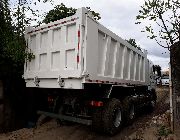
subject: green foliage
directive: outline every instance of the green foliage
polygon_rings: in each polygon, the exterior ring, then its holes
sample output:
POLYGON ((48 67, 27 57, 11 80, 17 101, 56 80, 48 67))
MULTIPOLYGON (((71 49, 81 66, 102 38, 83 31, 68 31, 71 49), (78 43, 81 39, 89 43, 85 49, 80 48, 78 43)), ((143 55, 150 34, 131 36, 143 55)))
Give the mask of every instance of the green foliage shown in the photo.
POLYGON ((139 16, 138 14, 136 18, 137 20, 136 24, 140 24, 143 22, 148 20, 150 24, 149 25, 145 25, 145 30, 142 32, 148 32, 149 35, 147 36, 151 39, 155 39, 158 44, 163 47, 168 48, 173 44, 178 41, 180 41, 180 4, 179 0, 145 0, 145 2, 144 4, 139 11, 139 16), (166 44, 166 45, 164 44, 165 42, 166 44))
MULTIPOLYGON (((74 15, 76 13, 77 9, 70 7, 71 8, 66 7, 62 2, 61 4, 54 7, 54 9, 50 10, 46 15, 44 20, 42 21, 47 24, 48 23, 53 21, 57 21, 57 20, 61 19, 74 15)), ((99 20, 101 18, 99 13, 97 13, 93 11, 92 11, 90 7, 86 7, 88 10, 89 11, 91 12, 95 20, 99 20)))
POLYGON ((126 40, 127 42, 136 48, 141 51, 141 47, 138 45, 137 44, 135 40, 136 39, 131 39, 131 38, 128 40, 126 40))
POLYGON ((47 24, 48 23, 52 21, 55 21, 66 17, 74 15, 76 13, 76 9, 72 8, 72 7, 70 8, 66 7, 62 2, 61 4, 54 7, 54 9, 50 10, 45 17, 46 18, 42 21, 47 24))
POLYGON ((172 134, 171 130, 168 128, 162 125, 162 126, 159 127, 158 131, 158 135, 161 136, 169 136, 167 135, 172 134))
POLYGON ((19 1, 17 8, 15 8, 13 12, 10 10, 8 0, 5 1, 1 1, 0 4, 0 41, 1 39, 0 46, 0 52, 1 50, 0 57, 0 77, 6 76, 9 75, 18 75, 20 76, 20 78, 23 73, 23 68, 25 59, 29 61, 34 58, 34 55, 30 52, 24 50, 28 50, 25 42, 24 35, 25 26, 28 25, 25 22, 26 19, 25 14, 25 7, 22 5, 26 3, 21 3, 21 1, 19 1))
POLYGON ((154 73, 157 72, 157 75, 160 76, 161 76, 161 67, 158 65, 153 65, 153 71, 154 73))
POLYGON ((91 12, 95 20, 100 20, 101 18, 100 14, 95 12, 96 11, 91 10, 91 8, 90 7, 86 7, 88 10, 89 11, 91 12))

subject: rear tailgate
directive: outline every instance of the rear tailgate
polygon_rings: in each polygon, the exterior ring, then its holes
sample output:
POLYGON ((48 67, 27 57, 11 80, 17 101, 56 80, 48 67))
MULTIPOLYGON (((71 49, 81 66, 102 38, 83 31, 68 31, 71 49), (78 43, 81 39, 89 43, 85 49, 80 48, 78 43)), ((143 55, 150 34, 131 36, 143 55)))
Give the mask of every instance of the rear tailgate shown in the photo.
POLYGON ((26 81, 26 87, 34 87, 39 86, 37 87, 56 88, 60 87, 73 88, 81 88, 81 75, 82 71, 81 64, 82 64, 81 57, 82 57, 81 52, 81 42, 82 19, 82 10, 77 12, 74 16, 69 17, 35 28, 30 27, 26 29, 26 41, 28 45, 28 51, 33 53, 35 55, 35 59, 32 59, 30 62, 26 61, 24 71, 24 78, 26 81), (65 86, 60 84, 63 80, 67 83, 65 86), (74 83, 76 86, 71 85, 74 83))

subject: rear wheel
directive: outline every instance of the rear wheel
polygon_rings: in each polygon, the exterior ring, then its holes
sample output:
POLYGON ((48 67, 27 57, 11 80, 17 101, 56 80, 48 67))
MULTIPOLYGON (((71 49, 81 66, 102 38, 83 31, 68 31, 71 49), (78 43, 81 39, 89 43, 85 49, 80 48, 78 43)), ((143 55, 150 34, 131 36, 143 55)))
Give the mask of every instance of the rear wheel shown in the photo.
POLYGON ((117 99, 112 99, 102 108, 96 108, 93 114, 92 121, 92 126, 93 130, 100 132, 102 132, 106 133, 110 135, 113 135, 117 133, 120 129, 122 125, 122 118, 123 114, 121 102, 117 99))
POLYGON ((103 114, 103 118, 104 130, 105 133, 112 135, 116 134, 120 129, 122 125, 122 118, 123 114, 121 102, 117 99, 113 99, 109 101, 105 107, 103 114))
POLYGON ((134 102, 131 97, 127 96, 129 97, 126 97, 123 101, 123 107, 125 114, 124 118, 127 124, 131 124, 134 120, 136 115, 136 107, 134 103, 134 102))
POLYGON ((129 107, 128 114, 127 118, 128 116, 128 123, 132 123, 134 121, 135 117, 135 106, 132 102, 129 107))

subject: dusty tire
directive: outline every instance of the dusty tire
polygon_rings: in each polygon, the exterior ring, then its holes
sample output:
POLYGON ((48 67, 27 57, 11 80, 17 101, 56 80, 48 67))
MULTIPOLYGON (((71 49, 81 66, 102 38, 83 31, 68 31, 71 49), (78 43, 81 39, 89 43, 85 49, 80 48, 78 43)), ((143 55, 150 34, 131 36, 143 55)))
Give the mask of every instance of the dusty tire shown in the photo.
POLYGON ((128 124, 132 124, 135 119, 136 115, 136 107, 133 101, 129 98, 128 101, 127 115, 127 120, 128 124))
POLYGON ((103 122, 104 132, 110 135, 114 135, 115 134, 119 131, 122 126, 122 119, 123 114, 121 102, 117 99, 111 99, 106 105, 104 109, 102 118, 103 122))
POLYGON ((135 119, 136 115, 135 110, 135 106, 131 101, 129 104, 129 107, 127 111, 127 122, 128 124, 132 124, 135 119))
POLYGON ((124 119, 127 125, 128 124, 132 124, 135 118, 136 114, 136 107, 132 99, 130 98, 132 97, 128 97, 124 99, 122 103, 123 103, 124 115, 124 119))

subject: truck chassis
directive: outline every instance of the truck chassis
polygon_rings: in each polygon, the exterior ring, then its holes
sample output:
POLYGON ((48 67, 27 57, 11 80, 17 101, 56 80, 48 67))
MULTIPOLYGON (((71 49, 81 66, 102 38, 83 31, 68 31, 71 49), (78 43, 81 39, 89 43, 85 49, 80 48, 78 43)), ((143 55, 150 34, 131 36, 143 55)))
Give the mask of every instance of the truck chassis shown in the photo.
POLYGON ((42 89, 34 89, 38 91, 41 90, 41 94, 44 94, 45 98, 44 102, 43 110, 38 110, 37 113, 43 115, 63 121, 74 122, 92 126, 93 130, 103 132, 108 134, 113 135, 118 132, 124 123, 132 123, 136 116, 137 109, 143 106, 147 106, 150 111, 154 108, 156 101, 156 95, 154 90, 148 90, 147 86, 138 86, 132 85, 130 86, 124 85, 96 84, 85 84, 85 90, 63 89, 55 89, 50 91, 48 95, 48 89, 46 89, 46 94, 42 93, 42 89))

